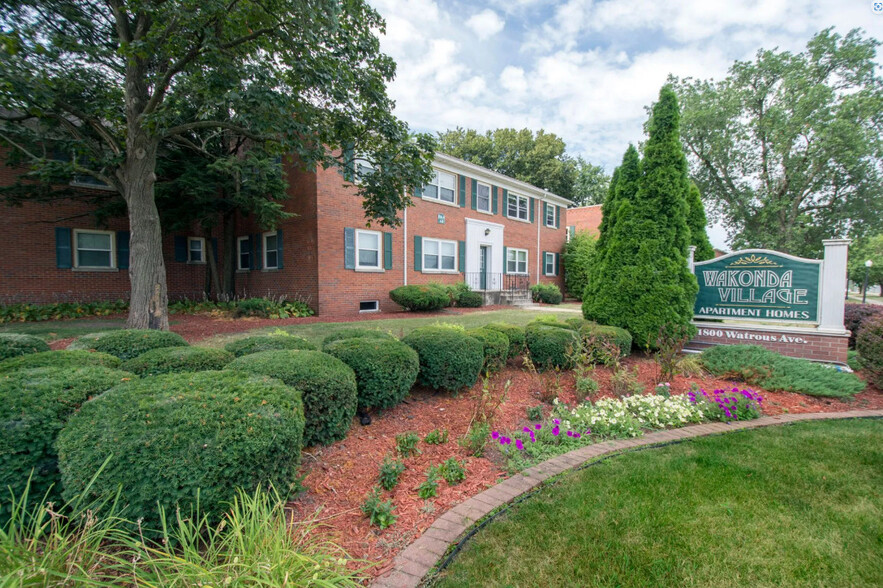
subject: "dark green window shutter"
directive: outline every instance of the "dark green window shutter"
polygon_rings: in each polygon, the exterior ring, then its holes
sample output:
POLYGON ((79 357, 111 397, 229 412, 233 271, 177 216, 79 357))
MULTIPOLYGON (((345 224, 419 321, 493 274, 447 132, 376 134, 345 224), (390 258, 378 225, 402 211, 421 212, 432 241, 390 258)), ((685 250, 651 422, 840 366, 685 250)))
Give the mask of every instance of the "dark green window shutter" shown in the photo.
POLYGON ((344 259, 345 269, 355 269, 355 230, 352 228, 344 228, 344 259))
POLYGON ((555 252, 554 257, 554 272, 557 277, 559 275, 560 263, 560 254, 555 252))
POLYGON ((477 181, 473 178, 471 178, 471 209, 476 211, 477 207, 477 181))
POLYGON ((549 203, 543 202, 542 205, 542 223, 545 227, 546 221, 546 217, 548 210, 549 203))
POLYGON ((422 196, 422 186, 418 186, 417 188, 416 186, 413 192, 415 198, 421 198, 422 196))
POLYGON ((116 236, 116 243, 117 265, 118 269, 127 269, 129 266, 129 253, 130 231, 117 231, 116 236))
POLYGON ((346 181, 353 182, 355 177, 354 146, 351 143, 344 146, 342 155, 343 157, 343 176, 346 181))
POLYGON ((492 212, 494 215, 498 214, 498 203, 497 186, 491 186, 492 204, 492 212))
POLYGON ((422 237, 414 235, 414 270, 422 272, 422 237))
POLYGON ((187 237, 185 236, 176 235, 174 238, 174 260, 177 262, 187 262, 188 257, 187 252, 187 237))
POLYGON ((384 268, 388 270, 392 270, 393 258, 393 246, 392 233, 388 232, 384 232, 383 235, 384 259, 384 268))
POLYGON ((502 199, 503 211, 502 213, 504 217, 508 217, 508 189, 502 189, 502 199))
POLYGON ((459 179, 459 207, 466 207, 466 177, 460 174, 459 179))
POLYGON ((466 272, 466 245, 465 241, 458 241, 458 272, 466 272))
POLYGON ((253 249, 254 253, 254 268, 259 270, 262 269, 263 259, 262 254, 263 246, 262 239, 263 241, 262 233, 254 234, 254 243, 255 245, 253 249))
MULTIPOLYGON (((507 249, 508 249, 505 245, 503 248, 503 274, 507 274, 508 272, 508 260, 507 249)), ((506 191, 504 189, 504 195, 506 191)))
POLYGON ((560 228, 560 221, 561 211, 562 207, 556 205, 555 208, 555 229, 560 228))
POLYGON ((541 275, 546 275, 546 256, 547 252, 542 250, 541 255, 541 275))
POLYGON ((73 260, 72 257, 72 247, 71 228, 55 227, 56 251, 56 264, 58 268, 65 269, 71 269, 73 260))
POLYGON ((532 224, 535 220, 535 200, 534 198, 530 198, 529 203, 529 220, 532 224))
POLYGON ((283 269, 284 248, 283 245, 283 232, 281 229, 277 229, 276 233, 277 235, 277 269, 283 269))

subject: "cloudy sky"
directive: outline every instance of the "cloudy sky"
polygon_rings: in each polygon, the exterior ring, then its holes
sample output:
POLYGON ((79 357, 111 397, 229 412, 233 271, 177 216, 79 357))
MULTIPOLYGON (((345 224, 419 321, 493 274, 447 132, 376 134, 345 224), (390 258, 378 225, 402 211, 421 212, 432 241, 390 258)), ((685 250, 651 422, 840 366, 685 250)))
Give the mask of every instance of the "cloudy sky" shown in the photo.
MULTIPOLYGON (((730 0, 724 3, 711 0, 489 0, 481 3, 456 0, 368 0, 386 18, 387 28, 381 48, 398 62, 397 77, 389 91, 397 103, 396 113, 416 130, 441 131, 458 126, 482 130, 504 127, 545 129, 565 138, 570 153, 579 154, 612 172, 629 142, 641 141, 646 105, 653 101, 669 73, 682 77, 721 78, 735 59, 750 59, 760 47, 800 51, 815 32, 832 25, 842 34, 857 26, 883 40, 883 15, 873 14, 871 0, 730 0)), ((722 232, 712 239, 722 245, 722 232)))

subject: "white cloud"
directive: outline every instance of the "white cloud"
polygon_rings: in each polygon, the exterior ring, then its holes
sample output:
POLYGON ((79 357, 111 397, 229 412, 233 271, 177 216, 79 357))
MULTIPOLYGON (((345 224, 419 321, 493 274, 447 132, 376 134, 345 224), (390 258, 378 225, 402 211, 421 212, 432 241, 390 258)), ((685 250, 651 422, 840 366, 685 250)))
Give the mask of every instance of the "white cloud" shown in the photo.
POLYGON ((528 89, 528 83, 525 74, 525 72, 522 68, 510 65, 504 68, 500 75, 500 83, 505 90, 517 96, 521 95, 528 89))
POLYGON ((505 22, 495 11, 488 9, 475 14, 468 19, 465 24, 483 41, 501 32, 505 26, 505 22))

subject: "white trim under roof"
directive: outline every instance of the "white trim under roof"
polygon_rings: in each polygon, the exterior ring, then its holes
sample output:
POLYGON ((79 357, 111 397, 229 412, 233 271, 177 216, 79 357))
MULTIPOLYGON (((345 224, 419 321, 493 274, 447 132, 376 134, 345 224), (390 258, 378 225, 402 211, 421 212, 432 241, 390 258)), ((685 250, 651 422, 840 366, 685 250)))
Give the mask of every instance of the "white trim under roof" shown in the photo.
POLYGON ((436 151, 432 166, 438 169, 460 175, 465 175, 474 179, 525 195, 539 199, 560 206, 567 207, 573 205, 571 201, 550 192, 483 167, 436 151))

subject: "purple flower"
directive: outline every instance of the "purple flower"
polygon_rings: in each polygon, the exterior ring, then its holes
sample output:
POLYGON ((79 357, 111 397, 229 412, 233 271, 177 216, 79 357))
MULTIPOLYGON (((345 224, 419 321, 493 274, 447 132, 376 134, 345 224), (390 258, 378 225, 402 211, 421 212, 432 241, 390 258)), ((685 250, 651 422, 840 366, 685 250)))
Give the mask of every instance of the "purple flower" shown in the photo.
POLYGON ((567 431, 567 436, 569 437, 573 437, 573 432, 571 431, 567 431))
POLYGON ((519 451, 523 451, 524 449, 524 447, 522 442, 519 438, 517 441, 516 439, 516 447, 519 451))
POLYGON ((531 431, 532 430, 528 427, 526 426, 522 428, 523 432, 530 433, 531 431))
POLYGON ((554 421, 553 421, 555 425, 560 425, 560 420, 558 419, 554 419, 554 421))
POLYGON ((582 436, 578 433, 574 433, 574 438, 578 438, 577 439, 581 437, 582 436))
POLYGON ((559 427, 556 423, 556 425, 552 430, 553 437, 554 436, 558 436, 560 431, 559 427))
POLYGON ((537 424, 536 423, 535 428, 537 431, 541 430, 542 426, 541 424, 537 424))
POLYGON ((492 435, 492 439, 496 440, 499 439, 500 435, 501 434, 497 431, 493 431, 491 437, 492 435))

